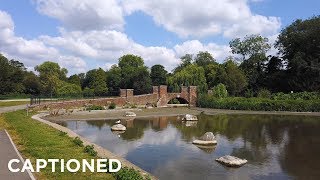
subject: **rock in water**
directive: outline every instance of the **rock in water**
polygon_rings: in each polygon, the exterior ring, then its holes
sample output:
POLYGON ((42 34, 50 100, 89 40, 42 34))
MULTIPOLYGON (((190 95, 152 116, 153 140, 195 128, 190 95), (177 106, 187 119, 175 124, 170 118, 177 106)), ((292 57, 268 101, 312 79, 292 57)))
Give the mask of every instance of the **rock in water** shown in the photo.
POLYGON ((247 160, 245 159, 241 159, 233 156, 228 155, 221 157, 215 160, 218 162, 227 166, 232 167, 239 167, 247 163, 247 160))
POLYGON ((211 141, 215 140, 215 137, 213 133, 211 132, 206 132, 204 135, 199 138, 199 140, 207 141, 211 141))
POLYGON ((125 112, 125 117, 136 117, 136 114, 133 112, 125 112))
POLYGON ((113 131, 125 131, 126 129, 126 127, 124 125, 120 124, 116 124, 112 126, 111 129, 113 131))
POLYGON ((213 145, 217 144, 217 142, 215 138, 215 137, 212 132, 206 132, 205 134, 198 139, 193 141, 192 143, 198 145, 205 145, 210 146, 208 145, 213 145))
POLYGON ((197 121, 198 120, 197 116, 189 114, 186 114, 183 119, 183 120, 188 121, 197 121))

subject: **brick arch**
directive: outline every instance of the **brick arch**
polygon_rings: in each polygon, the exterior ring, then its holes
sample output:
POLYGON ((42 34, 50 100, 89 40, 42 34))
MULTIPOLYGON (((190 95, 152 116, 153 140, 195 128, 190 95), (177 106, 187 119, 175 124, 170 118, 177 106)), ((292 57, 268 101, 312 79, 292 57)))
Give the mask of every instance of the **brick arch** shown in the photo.
POLYGON ((181 100, 186 103, 182 103, 184 104, 189 104, 189 101, 183 97, 177 96, 178 97, 174 97, 170 99, 169 98, 167 103, 168 105, 170 101, 174 99, 178 99, 180 103, 180 99, 181 100))

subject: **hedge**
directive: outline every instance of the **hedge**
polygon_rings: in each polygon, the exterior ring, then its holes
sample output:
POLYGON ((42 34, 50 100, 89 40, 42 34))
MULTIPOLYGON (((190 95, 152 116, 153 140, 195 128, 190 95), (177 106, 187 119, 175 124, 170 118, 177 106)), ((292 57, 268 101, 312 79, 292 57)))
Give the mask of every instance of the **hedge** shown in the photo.
POLYGON ((283 111, 306 112, 320 112, 320 100, 317 99, 313 100, 276 100, 264 98, 252 98, 238 97, 216 98, 212 96, 208 95, 200 95, 198 99, 198 107, 209 108, 223 109, 238 110, 244 110, 267 111, 283 111))

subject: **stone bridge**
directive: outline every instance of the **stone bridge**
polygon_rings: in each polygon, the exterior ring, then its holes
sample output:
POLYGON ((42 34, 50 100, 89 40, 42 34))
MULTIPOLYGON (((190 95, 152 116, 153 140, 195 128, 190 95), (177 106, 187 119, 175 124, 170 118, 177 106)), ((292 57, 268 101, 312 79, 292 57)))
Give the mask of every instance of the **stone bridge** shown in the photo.
POLYGON ((135 95, 133 93, 134 89, 120 89, 120 96, 118 97, 107 98, 87 99, 76 100, 60 102, 51 103, 43 104, 38 105, 37 107, 42 108, 64 108, 81 107, 87 104, 92 104, 96 105, 105 106, 113 102, 118 106, 122 106, 128 104, 145 105, 149 103, 157 106, 158 107, 166 107, 169 101, 176 98, 181 102, 183 102, 192 106, 196 106, 197 98, 197 86, 188 86, 190 87, 182 86, 180 93, 168 93, 166 84, 159 86, 153 86, 153 91, 151 94, 135 95))

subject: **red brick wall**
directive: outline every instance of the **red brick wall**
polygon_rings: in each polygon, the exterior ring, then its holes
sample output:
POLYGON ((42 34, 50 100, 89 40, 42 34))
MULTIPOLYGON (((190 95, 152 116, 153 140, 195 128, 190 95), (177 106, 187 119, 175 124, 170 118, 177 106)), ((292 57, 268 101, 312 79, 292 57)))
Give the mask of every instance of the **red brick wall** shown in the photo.
POLYGON ((153 87, 153 94, 138 95, 134 96, 132 89, 120 89, 120 97, 108 98, 91 99, 79 100, 60 102, 50 103, 38 105, 37 108, 47 108, 47 107, 55 109, 56 108, 65 108, 82 107, 88 104, 98 105, 102 106, 106 106, 113 102, 118 106, 122 106, 128 103, 139 105, 146 105, 147 103, 156 104, 160 107, 161 106, 166 106, 168 102, 172 99, 177 97, 182 98, 188 101, 191 106, 195 106, 197 98, 197 87, 195 86, 186 87, 182 87, 181 93, 167 93, 167 86, 163 85, 157 87, 153 87))

